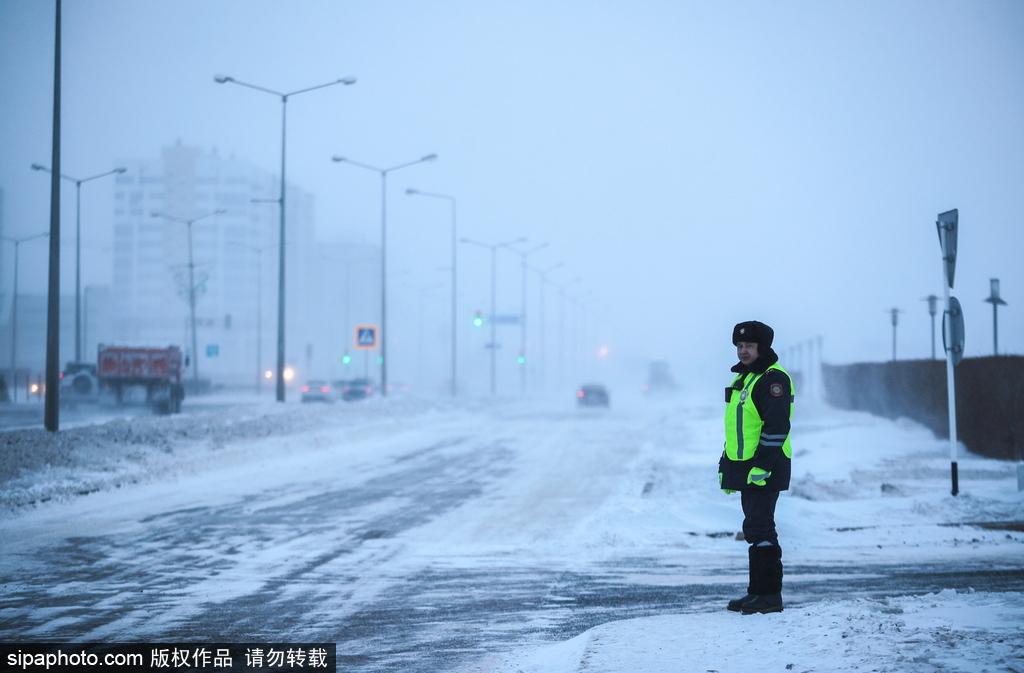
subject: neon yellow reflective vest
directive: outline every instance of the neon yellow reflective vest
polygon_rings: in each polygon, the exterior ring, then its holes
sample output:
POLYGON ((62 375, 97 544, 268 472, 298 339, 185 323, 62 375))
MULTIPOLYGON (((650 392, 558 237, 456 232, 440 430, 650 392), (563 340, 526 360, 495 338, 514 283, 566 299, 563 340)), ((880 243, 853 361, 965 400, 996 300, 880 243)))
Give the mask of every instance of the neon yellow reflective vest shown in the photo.
POLYGON ((785 374, 790 381, 790 418, 792 418, 794 391, 791 378, 784 368, 776 363, 761 373, 748 373, 744 375, 737 375, 733 382, 733 390, 726 407, 725 418, 725 457, 732 461, 750 461, 754 456, 759 443, 768 447, 781 445, 785 457, 791 459, 792 453, 790 437, 761 436, 763 422, 752 398, 754 386, 769 370, 778 370, 785 374), (742 388, 735 390, 736 385, 742 378, 742 388))

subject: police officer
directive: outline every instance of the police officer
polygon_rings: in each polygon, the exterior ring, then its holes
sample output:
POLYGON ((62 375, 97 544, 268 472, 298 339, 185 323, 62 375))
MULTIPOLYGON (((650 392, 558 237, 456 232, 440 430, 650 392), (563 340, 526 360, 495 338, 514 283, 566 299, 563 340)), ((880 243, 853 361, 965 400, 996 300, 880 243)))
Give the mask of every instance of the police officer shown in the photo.
POLYGON ((725 392, 725 447, 719 462, 719 486, 728 495, 740 491, 743 514, 743 534, 748 543, 749 583, 746 595, 728 602, 728 609, 746 614, 782 611, 782 550, 779 544, 774 518, 779 492, 789 488, 791 469, 790 421, 794 397, 790 376, 778 363, 778 356, 771 348, 774 335, 772 328, 758 321, 746 321, 734 326, 732 337, 740 361, 730 369, 737 375, 725 392))

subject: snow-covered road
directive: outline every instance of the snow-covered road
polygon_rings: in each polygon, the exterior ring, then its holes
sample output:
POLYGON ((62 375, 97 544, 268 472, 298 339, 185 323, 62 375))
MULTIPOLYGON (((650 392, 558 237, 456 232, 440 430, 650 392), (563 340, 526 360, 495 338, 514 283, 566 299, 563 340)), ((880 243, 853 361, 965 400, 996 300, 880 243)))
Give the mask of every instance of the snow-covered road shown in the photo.
MULTIPOLYGON (((325 640, 339 643, 339 671, 621 670, 626 651, 638 670, 707 670, 741 670, 743 661, 713 658, 719 621, 741 617, 723 612, 722 604, 745 584, 745 546, 734 539, 740 520, 738 500, 719 493, 714 474, 720 440, 719 409, 685 400, 647 400, 621 399, 610 412, 581 411, 560 402, 469 402, 454 404, 401 398, 327 407, 241 405, 179 418, 146 418, 71 429, 60 440, 24 431, 4 435, 9 463, 3 471, 0 640, 325 640), (700 648, 673 641, 679 629, 699 632, 700 648)), ((746 619, 743 632, 755 634, 785 618, 794 642, 801 627, 840 615, 859 621, 865 639, 873 615, 892 621, 891 603, 909 615, 929 599, 971 615, 1006 601, 1003 621, 985 620, 985 638, 961 641, 984 655, 1011 660, 1021 649, 1000 645, 999 628, 1022 631, 1024 589, 1024 506, 1010 465, 966 455, 960 464, 962 496, 949 497, 947 446, 916 425, 806 405, 797 417, 793 490, 779 504, 779 528, 786 555, 786 613, 746 619)), ((802 667, 823 647, 786 649, 802 667)), ((877 665, 877 653, 844 660, 857 671, 877 665)), ((821 629, 820 638, 835 636, 840 626, 821 629)))

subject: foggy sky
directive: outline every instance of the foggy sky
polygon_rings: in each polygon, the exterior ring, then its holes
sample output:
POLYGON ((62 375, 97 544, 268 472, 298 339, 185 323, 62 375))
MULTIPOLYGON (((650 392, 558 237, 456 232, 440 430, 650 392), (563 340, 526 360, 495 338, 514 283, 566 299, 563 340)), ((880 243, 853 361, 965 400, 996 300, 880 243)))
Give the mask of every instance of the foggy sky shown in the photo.
MULTIPOLYGON (((775 326, 779 348, 822 334, 828 361, 887 360, 891 352, 888 308, 901 307, 900 356, 925 358, 929 351, 929 321, 923 296, 942 293, 935 214, 960 208, 960 254, 955 291, 965 306, 968 356, 991 353, 990 276, 1002 279, 1001 352, 1024 352, 1024 266, 1021 262, 1024 157, 1024 5, 1018 2, 484 2, 256 2, 65 0, 63 11, 63 172, 90 176, 130 159, 152 158, 175 140, 243 158, 276 173, 279 160, 280 104, 268 95, 212 81, 217 72, 279 90, 294 90, 352 74, 359 84, 306 94, 289 102, 288 179, 315 195, 319 237, 379 240, 379 178, 329 160, 333 153, 387 167, 436 151, 441 159, 394 174, 389 202, 389 266, 409 272, 404 305, 415 304, 415 289, 447 281, 437 268, 448 263, 448 212, 443 203, 405 197, 406 186, 458 196, 460 234, 488 242, 527 236, 531 243, 551 242, 536 264, 566 263, 560 281, 582 278, 572 291, 584 294, 616 358, 659 357, 723 371, 735 359, 729 339, 733 323, 754 317, 775 326)), ((49 180, 28 166, 50 160, 53 3, 36 0, 0 0, 0 174, 6 235, 27 235, 48 227, 49 180)), ((84 284, 111 281, 112 182, 83 189, 84 284)), ((463 302, 487 306, 488 256, 464 245, 459 252, 463 302)), ((503 255, 499 312, 515 312, 519 301, 518 259, 503 255)), ((63 185, 64 286, 72 290, 73 185, 63 185)), ((44 245, 24 250, 22 288, 38 292, 45 288, 44 245)), ((437 311, 447 311, 444 289, 435 291, 437 311)))

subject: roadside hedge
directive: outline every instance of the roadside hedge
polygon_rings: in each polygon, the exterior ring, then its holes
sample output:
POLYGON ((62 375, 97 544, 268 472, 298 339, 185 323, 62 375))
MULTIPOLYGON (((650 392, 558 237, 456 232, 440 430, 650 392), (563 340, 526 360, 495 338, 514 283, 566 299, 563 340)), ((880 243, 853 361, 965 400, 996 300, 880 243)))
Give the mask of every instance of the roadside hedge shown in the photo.
MULTIPOLYGON (((866 411, 888 418, 906 417, 918 421, 933 430, 938 437, 949 438, 945 360, 906 360, 881 363, 862 363, 840 366, 822 365, 827 402, 839 408, 866 411)), ((956 368, 957 418, 958 439, 974 453, 998 459, 1021 460, 1024 455, 1024 355, 964 359, 956 368)))

